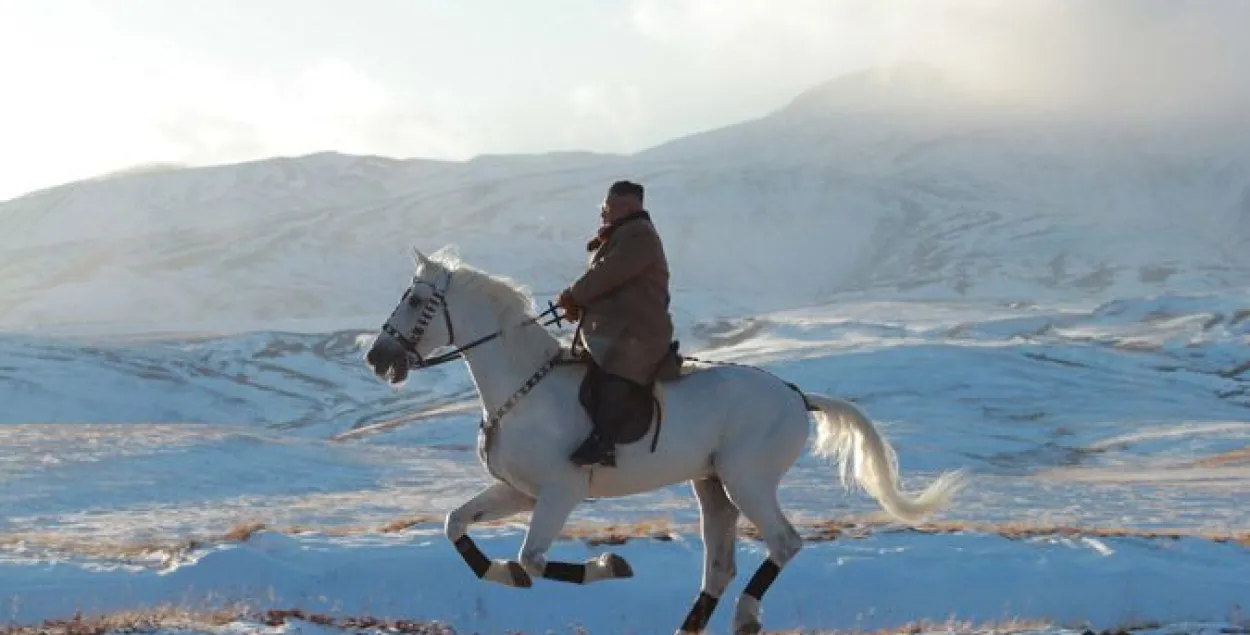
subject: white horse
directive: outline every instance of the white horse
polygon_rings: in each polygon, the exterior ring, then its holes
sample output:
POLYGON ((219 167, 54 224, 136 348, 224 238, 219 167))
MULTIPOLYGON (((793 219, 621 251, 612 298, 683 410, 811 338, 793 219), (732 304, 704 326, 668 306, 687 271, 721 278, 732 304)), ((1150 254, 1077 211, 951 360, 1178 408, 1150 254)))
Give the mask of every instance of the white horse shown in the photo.
POLYGON ((677 634, 702 633, 736 570, 734 554, 740 512, 757 527, 767 546, 767 556, 737 600, 733 622, 734 633, 760 633, 760 600, 779 572, 800 551, 802 539, 783 513, 777 498, 778 483, 800 455, 809 435, 808 411, 817 421, 816 454, 840 460, 844 487, 848 473, 894 517, 915 524, 944 506, 964 482, 962 470, 943 474, 916 497, 900 491, 894 450, 857 406, 837 398, 807 393, 760 370, 742 365, 711 365, 661 385, 664 418, 653 450, 649 440, 619 447, 615 468, 579 468, 569 461, 570 452, 588 435, 592 423, 577 398, 586 364, 574 361, 533 313, 531 296, 508 281, 464 265, 444 249, 429 257, 415 250, 416 270, 411 284, 368 350, 365 361, 378 377, 398 385, 413 367, 426 367, 463 356, 486 413, 479 438, 479 459, 497 481, 445 516, 445 534, 479 578, 511 586, 529 587, 533 576, 564 582, 583 583, 633 576, 627 561, 612 552, 583 563, 548 561, 545 555, 576 506, 588 497, 625 497, 688 480, 699 503, 704 554, 701 590, 677 634), (487 558, 466 533, 471 524, 505 518, 528 510, 533 514, 516 561, 487 558), (430 359, 431 352, 450 345, 455 351, 430 359))

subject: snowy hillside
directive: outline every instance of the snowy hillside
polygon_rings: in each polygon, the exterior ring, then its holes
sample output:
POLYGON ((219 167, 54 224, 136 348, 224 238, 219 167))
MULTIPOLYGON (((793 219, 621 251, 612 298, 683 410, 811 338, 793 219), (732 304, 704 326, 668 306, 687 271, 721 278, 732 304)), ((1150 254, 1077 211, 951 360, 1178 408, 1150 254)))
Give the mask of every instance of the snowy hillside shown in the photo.
POLYGON ((632 156, 571 155, 482 157, 462 164, 326 154, 227 166, 127 174, 54 188, 0 205, 0 328, 75 326, 188 330, 211 328, 338 328, 371 325, 404 282, 409 244, 429 250, 454 241, 467 258, 551 294, 578 273, 605 184, 618 177, 636 178, 649 185, 649 204, 670 246, 678 311, 741 314, 801 305, 848 293, 903 297, 1100 300, 1165 291, 1213 290, 1243 284, 1250 267, 1250 129, 1234 126, 1186 130, 1082 124, 978 106, 962 109, 959 90, 925 74, 885 80, 868 74, 822 85, 763 119, 690 136, 632 156), (932 94, 943 85, 941 108, 921 96, 932 94))

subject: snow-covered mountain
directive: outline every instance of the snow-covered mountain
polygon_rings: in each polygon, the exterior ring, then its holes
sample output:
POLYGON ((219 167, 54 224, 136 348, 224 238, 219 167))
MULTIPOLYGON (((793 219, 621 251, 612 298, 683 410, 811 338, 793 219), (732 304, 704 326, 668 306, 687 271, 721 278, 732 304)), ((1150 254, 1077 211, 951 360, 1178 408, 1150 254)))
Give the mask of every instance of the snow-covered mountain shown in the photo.
POLYGON ((470 262, 523 280, 540 294, 552 293, 578 274, 603 190, 612 179, 627 177, 647 183, 650 207, 671 250, 678 314, 747 313, 829 300, 842 294, 906 297, 1096 300, 1158 292, 1206 290, 1242 285, 1250 268, 1250 127, 1200 121, 1187 128, 1100 123, 994 106, 928 70, 911 68, 894 74, 867 73, 841 78, 817 87, 761 119, 689 136, 630 156, 571 154, 481 157, 463 163, 322 154, 215 167, 153 169, 65 185, 0 204, 0 329, 60 326, 165 329, 370 326, 388 309, 405 280, 410 244, 429 250, 454 241, 470 262))

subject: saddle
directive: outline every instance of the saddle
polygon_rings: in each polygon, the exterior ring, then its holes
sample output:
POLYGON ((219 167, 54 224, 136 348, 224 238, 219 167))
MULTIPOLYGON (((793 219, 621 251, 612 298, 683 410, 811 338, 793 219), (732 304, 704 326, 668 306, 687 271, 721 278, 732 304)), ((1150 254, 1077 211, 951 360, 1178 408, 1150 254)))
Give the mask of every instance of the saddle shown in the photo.
MULTIPOLYGON (((679 353, 680 342, 675 339, 652 373, 652 378, 648 385, 632 385, 623 407, 628 413, 623 416, 615 435, 608 440, 614 444, 625 445, 637 442, 649 431, 653 431, 650 452, 655 451, 663 418, 663 398, 666 385, 681 378, 684 370, 684 357, 679 353)), ((595 411, 598 397, 597 390, 604 372, 588 353, 575 347, 572 352, 576 363, 586 364, 588 368, 579 387, 579 402, 591 417, 595 411)))

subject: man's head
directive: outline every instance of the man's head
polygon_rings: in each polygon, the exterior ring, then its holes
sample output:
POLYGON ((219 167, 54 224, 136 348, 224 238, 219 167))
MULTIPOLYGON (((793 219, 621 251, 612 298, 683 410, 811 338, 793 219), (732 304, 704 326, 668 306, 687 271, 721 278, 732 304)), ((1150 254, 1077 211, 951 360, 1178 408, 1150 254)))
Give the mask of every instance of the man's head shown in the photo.
POLYGON ((643 210, 644 200, 644 189, 642 185, 625 180, 621 180, 613 183, 609 188, 601 209, 601 215, 603 220, 610 223, 636 212, 643 210))

